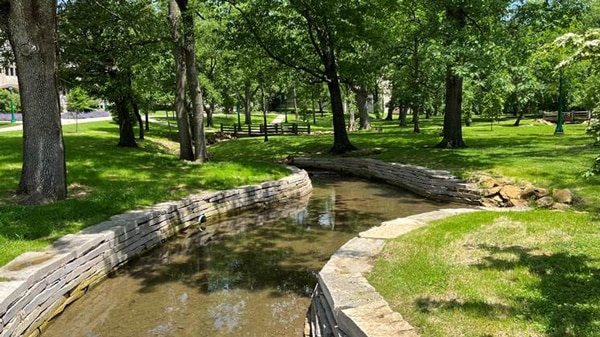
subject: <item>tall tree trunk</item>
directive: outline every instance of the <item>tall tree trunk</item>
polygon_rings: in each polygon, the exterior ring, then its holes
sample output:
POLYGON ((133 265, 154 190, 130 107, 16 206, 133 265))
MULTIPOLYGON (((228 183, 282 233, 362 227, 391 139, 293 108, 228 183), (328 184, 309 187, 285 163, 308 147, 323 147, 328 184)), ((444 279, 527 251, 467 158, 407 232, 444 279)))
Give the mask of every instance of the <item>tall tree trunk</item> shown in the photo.
POLYGON ((193 109, 192 118, 192 131, 195 154, 194 159, 201 163, 207 162, 208 157, 203 120, 204 116, 204 112, 202 92, 198 79, 198 73, 196 63, 196 43, 194 29, 194 14, 188 8, 188 0, 177 0, 182 15, 184 48, 187 78, 189 91, 193 109))
POLYGON ((214 127, 214 123, 213 118, 215 110, 215 101, 213 100, 211 100, 209 105, 209 109, 207 111, 206 122, 206 126, 209 127, 214 127))
MULTIPOLYGON (((459 59, 455 59, 452 63, 447 65, 446 70, 446 83, 445 110, 443 132, 443 140, 435 147, 442 148, 461 148, 466 146, 462 137, 462 125, 461 121, 462 109, 462 94, 463 78, 453 73, 453 66, 461 63, 459 59)), ((462 31, 466 25, 467 21, 467 15, 463 7, 447 7, 445 13, 447 19, 454 27, 457 33, 462 31)), ((456 38, 448 37, 446 44, 451 44, 456 38)))
POLYGON ((420 113, 418 105, 415 105, 413 108, 413 132, 416 133, 420 133, 420 113))
POLYGON ((370 130, 370 118, 367 105, 368 103, 368 94, 367 87, 363 85, 359 86, 361 87, 351 89, 354 91, 359 113, 360 122, 359 129, 362 130, 370 130))
POLYGON ((298 121, 298 111, 297 96, 296 85, 294 82, 293 87, 293 102, 294 110, 295 120, 298 121))
POLYGON ((395 100, 394 96, 392 96, 388 104, 389 104, 388 106, 387 115, 385 119, 387 121, 393 121, 393 112, 396 106, 394 105, 395 100))
POLYGON ((132 105, 134 114, 138 123, 139 129, 139 139, 142 140, 144 139, 144 125, 140 112, 138 104, 137 104, 133 98, 131 98, 132 105))
POLYGON ((130 104, 131 102, 128 96, 122 96, 117 98, 114 102, 118 117, 120 133, 120 137, 119 142, 117 145, 121 147, 138 147, 135 138, 132 121, 131 123, 130 104))
POLYGON ((319 98, 318 102, 319 108, 319 112, 321 117, 324 117, 324 100, 321 98, 319 98))
POLYGON ((50 203, 65 199, 67 195, 67 184, 64 143, 60 118, 60 107, 56 71, 57 66, 56 53, 56 1, 46 0, 18 0, 8 1, 0 1, 0 29, 6 30, 15 56, 18 75, 19 89, 23 114, 23 163, 19 185, 16 192, 22 197, 24 203, 33 205, 50 203))
POLYGON ((185 105, 186 73, 186 69, 182 38, 180 31, 181 23, 178 6, 175 0, 169 0, 169 20, 171 27, 171 32, 174 43, 173 51, 175 60, 176 70, 176 83, 175 100, 174 104, 177 122, 178 130, 180 152, 179 159, 186 160, 192 161, 194 158, 188 112, 185 105))
POLYGON ((327 65, 326 70, 329 80, 327 84, 330 95, 332 112, 334 135, 334 142, 330 152, 334 154, 342 154, 347 152, 356 150, 357 149, 349 140, 345 125, 344 109, 342 99, 341 89, 336 67, 334 62, 329 62, 327 65))
POLYGON ((252 99, 254 92, 253 92, 250 84, 249 83, 245 85, 244 107, 245 124, 247 125, 251 125, 252 124, 251 113, 251 109, 252 99))
POLYGON ((400 124, 399 122, 400 127, 405 127, 408 125, 407 120, 408 109, 410 109, 406 106, 401 106, 399 109, 399 116, 400 124))
POLYGON ((462 137, 462 125, 461 121, 462 105, 462 90, 463 80, 460 76, 453 74, 450 66, 448 66, 446 76, 446 102, 444 118, 443 139, 436 147, 441 148, 459 148, 466 147, 462 137))
POLYGON ((264 142, 268 142, 268 138, 267 121, 267 105, 266 100, 264 86, 263 88, 261 84, 261 93, 262 105, 263 115, 264 135, 264 142))

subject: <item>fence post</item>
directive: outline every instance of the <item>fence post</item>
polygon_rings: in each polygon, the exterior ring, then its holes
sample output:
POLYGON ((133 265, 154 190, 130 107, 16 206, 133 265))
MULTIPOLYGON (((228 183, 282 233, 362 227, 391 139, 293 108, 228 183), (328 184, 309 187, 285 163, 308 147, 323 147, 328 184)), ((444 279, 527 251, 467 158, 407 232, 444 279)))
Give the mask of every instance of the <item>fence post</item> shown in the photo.
MULTIPOLYGON (((310 134, 311 132, 310 128, 311 126, 312 125, 308 124, 307 129, 307 134, 310 134)), ((314 114, 314 111, 313 112, 314 114)))

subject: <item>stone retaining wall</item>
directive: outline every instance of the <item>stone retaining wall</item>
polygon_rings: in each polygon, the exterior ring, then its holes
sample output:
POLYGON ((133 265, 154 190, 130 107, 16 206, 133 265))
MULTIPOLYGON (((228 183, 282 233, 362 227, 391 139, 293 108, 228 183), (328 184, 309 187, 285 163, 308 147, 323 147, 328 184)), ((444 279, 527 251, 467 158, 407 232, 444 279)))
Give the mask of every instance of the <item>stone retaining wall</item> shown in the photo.
POLYGON ((445 209, 397 219, 385 222, 379 226, 363 232, 340 248, 331 258, 318 274, 318 282, 307 317, 306 337, 418 337, 415 329, 398 313, 392 310, 386 301, 369 283, 365 277, 371 271, 376 257, 384 247, 386 240, 394 238, 426 225, 428 222, 459 214, 478 211, 478 209, 445 209))
POLYGON ((218 192, 210 192, 189 196, 178 201, 162 203, 143 210, 129 212, 111 217, 109 220, 88 228, 78 233, 65 236, 43 251, 24 253, 0 269, 0 337, 25 336, 38 336, 52 318, 61 313, 65 307, 85 294, 89 287, 103 280, 110 272, 126 263, 132 258, 158 245, 172 235, 183 229, 206 219, 209 226, 212 220, 224 213, 265 206, 270 203, 291 198, 301 198, 312 192, 312 186, 307 173, 291 167, 292 174, 280 180, 218 192))
POLYGON ((400 187, 427 198, 443 201, 450 201, 476 205, 481 205, 482 192, 476 185, 468 183, 452 175, 448 171, 427 169, 423 167, 384 162, 372 159, 356 158, 299 158, 292 158, 291 163, 297 167, 329 170, 372 179, 376 178, 392 185, 400 187))

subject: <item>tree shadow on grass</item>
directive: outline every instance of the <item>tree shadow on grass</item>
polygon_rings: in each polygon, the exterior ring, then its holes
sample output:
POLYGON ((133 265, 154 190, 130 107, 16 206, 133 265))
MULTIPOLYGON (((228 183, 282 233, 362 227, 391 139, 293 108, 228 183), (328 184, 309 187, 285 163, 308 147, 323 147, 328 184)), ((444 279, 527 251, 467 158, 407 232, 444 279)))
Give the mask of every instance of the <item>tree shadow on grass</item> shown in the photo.
POLYGON ((519 246, 504 247, 485 245, 480 245, 479 248, 488 251, 490 255, 473 267, 484 270, 510 271, 519 268, 527 268, 530 273, 536 275, 539 280, 533 287, 531 296, 521 295, 511 298, 520 305, 511 307, 481 302, 435 301, 426 298, 418 300, 416 304, 421 311, 426 312, 432 308, 440 308, 446 310, 458 310, 478 314, 484 317, 495 317, 499 314, 504 313, 514 316, 524 317, 527 321, 535 322, 545 327, 545 333, 549 336, 596 336, 600 334, 600 268, 594 267, 598 259, 585 255, 575 255, 563 252, 548 254, 542 254, 530 248, 519 246), (507 253, 515 258, 508 260, 497 257, 507 253))

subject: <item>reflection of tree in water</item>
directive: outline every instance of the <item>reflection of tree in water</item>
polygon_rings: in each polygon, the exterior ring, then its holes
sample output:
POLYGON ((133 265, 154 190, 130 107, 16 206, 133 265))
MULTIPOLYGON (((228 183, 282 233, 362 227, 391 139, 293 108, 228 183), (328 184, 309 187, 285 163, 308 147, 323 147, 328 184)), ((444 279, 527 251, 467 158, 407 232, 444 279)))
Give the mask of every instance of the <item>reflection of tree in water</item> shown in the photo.
POLYGON ((322 207, 319 211, 318 216, 318 224, 322 227, 326 228, 330 228, 331 230, 335 230, 335 212, 336 194, 335 190, 332 190, 328 198, 323 198, 322 203, 322 207))

